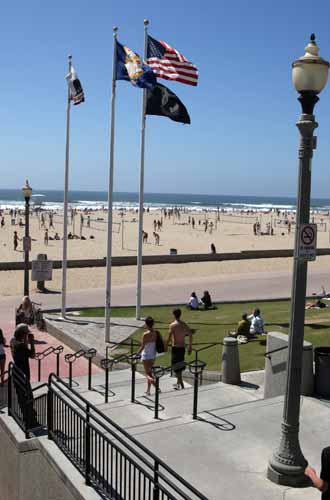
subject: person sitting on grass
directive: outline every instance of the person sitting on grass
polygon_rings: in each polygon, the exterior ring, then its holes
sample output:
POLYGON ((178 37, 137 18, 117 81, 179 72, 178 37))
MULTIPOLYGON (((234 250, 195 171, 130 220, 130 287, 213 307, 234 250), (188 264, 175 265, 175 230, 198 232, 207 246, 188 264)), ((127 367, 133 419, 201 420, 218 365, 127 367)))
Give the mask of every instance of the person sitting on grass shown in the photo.
POLYGON ((319 299, 314 303, 307 303, 306 305, 306 309, 317 308, 322 308, 329 307, 320 299, 319 299))
POLYGON ((243 313, 242 315, 242 319, 238 322, 238 326, 237 327, 236 332, 234 332, 230 333, 230 336, 237 338, 237 337, 242 336, 248 339, 254 338, 254 335, 250 333, 251 324, 249 320, 248 321, 247 313, 243 313))
POLYGON ((195 292, 192 292, 188 303, 188 308, 190 308, 192 310, 199 310, 199 304, 197 296, 195 292))
POLYGON ((213 306, 212 302, 211 297, 208 291, 204 291, 204 293, 201 299, 201 305, 205 307, 204 308, 205 310, 213 308, 213 306))
POLYGON ((264 334, 264 323, 260 313, 260 309, 256 307, 251 315, 246 318, 250 320, 251 320, 250 333, 251 334, 253 335, 258 334, 264 334))

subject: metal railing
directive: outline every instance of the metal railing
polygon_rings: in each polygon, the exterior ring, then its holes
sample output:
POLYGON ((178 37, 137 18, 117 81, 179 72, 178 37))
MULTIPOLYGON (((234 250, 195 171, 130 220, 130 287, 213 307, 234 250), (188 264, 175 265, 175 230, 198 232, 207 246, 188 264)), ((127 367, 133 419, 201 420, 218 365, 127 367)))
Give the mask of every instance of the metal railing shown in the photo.
POLYGON ((25 432, 25 437, 29 439, 31 430, 39 429, 47 425, 47 394, 46 392, 34 397, 34 393, 42 388, 47 387, 47 382, 37 386, 32 389, 30 384, 24 373, 14 364, 10 362, 8 370, 9 375, 8 382, 8 415, 12 416, 21 429, 25 432))
POLYGON ((279 352, 288 348, 288 345, 282 347, 266 352, 264 355, 264 357, 268 357, 266 358, 271 359, 271 354, 278 352, 279 352))
POLYGON ((0 381, 1 382, 0 387, 0 410, 8 406, 8 371, 5 371, 3 375, 3 382, 0 381))
POLYGON ((64 356, 65 362, 67 362, 69 366, 69 387, 72 388, 73 378, 73 364, 81 357, 85 357, 88 361, 88 389, 91 390, 92 388, 92 359, 96 356, 97 350, 93 348, 87 350, 81 349, 76 352, 71 354, 67 354, 64 356))
POLYGON ((51 354, 55 354, 56 358, 56 373, 59 377, 60 373, 60 355, 64 350, 64 346, 60 345, 56 347, 50 346, 43 351, 41 352, 36 353, 34 359, 37 361, 38 365, 38 382, 42 381, 41 380, 41 372, 42 362, 45 358, 51 354))
MULTIPOLYGON (((200 352, 204 351, 216 346, 222 346, 225 344, 222 342, 216 342, 212 343, 197 343, 193 344, 194 346, 196 345, 200 345, 204 346, 197 349, 193 348, 192 350, 195 354, 195 364, 199 363, 198 362, 198 356, 200 352)), ((203 368, 200 373, 199 381, 201 386, 203 383, 203 368)), ((219 356, 219 360, 220 362, 220 358, 219 356)))
MULTIPOLYGON (((121 354, 115 357, 111 358, 107 357, 101 360, 101 366, 105 372, 105 403, 108 403, 109 393, 110 391, 114 396, 115 394, 111 389, 109 392, 109 373, 113 368, 117 364, 122 363, 128 363, 131 367, 131 402, 134 403, 135 401, 135 394, 136 366, 141 357, 141 355, 137 352, 129 354, 121 354)), ((106 353, 108 356, 108 351, 106 353)))
POLYGON ((87 485, 91 486, 101 493, 103 498, 114 500, 209 500, 165 463, 113 421, 53 373, 49 378, 48 403, 48 435, 59 447, 83 475, 87 485))
POLYGON ((152 367, 152 373, 155 380, 155 397, 154 418, 158 420, 159 414, 159 409, 160 405, 159 401, 160 395, 160 389, 159 385, 161 377, 168 373, 175 372, 177 368, 181 370, 188 368, 190 372, 194 377, 194 386, 193 409, 193 418, 197 420, 198 394, 198 381, 201 376, 206 364, 205 362, 197 359, 190 362, 183 361, 176 364, 172 364, 165 367, 158 365, 152 367))

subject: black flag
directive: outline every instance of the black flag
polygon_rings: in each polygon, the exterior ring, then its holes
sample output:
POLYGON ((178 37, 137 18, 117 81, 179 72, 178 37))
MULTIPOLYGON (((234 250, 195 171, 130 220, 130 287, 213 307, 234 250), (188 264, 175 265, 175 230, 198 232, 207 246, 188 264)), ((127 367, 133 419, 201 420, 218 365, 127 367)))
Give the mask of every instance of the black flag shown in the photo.
POLYGON ((191 123, 189 115, 185 106, 173 92, 166 87, 158 83, 157 83, 152 90, 147 89, 147 94, 146 115, 158 115, 167 117, 174 121, 187 124, 191 123))

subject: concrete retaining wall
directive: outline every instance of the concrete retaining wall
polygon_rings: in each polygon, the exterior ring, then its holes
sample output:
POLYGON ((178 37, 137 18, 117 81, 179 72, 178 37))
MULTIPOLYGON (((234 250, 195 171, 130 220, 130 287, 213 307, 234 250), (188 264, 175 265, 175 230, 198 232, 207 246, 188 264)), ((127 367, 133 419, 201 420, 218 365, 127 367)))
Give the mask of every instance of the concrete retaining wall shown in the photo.
MULTIPOLYGON (((195 262, 224 261, 252 259, 267 258, 278 258, 293 257, 293 249, 281 249, 279 250, 263 250, 245 251, 233 253, 201 254, 163 255, 159 255, 143 256, 143 265, 172 264, 195 262)), ((67 264, 68 268, 106 267, 106 257, 102 259, 82 259, 68 260, 67 264)), ((112 266, 132 266, 137 264, 137 256, 122 256, 120 257, 112 257, 112 266)), ((0 262, 0 271, 17 270, 24 270, 24 262, 0 262)), ((317 255, 330 255, 330 248, 317 249, 317 255)), ((62 269, 62 260, 53 260, 53 269, 62 269)), ((30 270, 32 265, 30 261, 30 270)))
POLYGON ((61 499, 70 500, 96 500, 100 498, 92 488, 86 486, 82 476, 66 458, 56 445, 45 437, 26 440, 23 433, 12 418, 2 414, 0 420, 0 500, 57 500, 61 499))
MULTIPOLYGON (((265 358, 265 373, 264 396, 265 399, 285 394, 286 382, 286 377, 288 353, 288 348, 271 354, 265 358)), ((313 347, 311 343, 304 341, 303 352, 303 366, 302 375, 301 394, 307 396, 313 395, 314 389, 313 360, 313 347)), ((288 336, 282 333, 276 332, 269 332, 267 336, 267 343, 266 352, 288 346, 288 336)))

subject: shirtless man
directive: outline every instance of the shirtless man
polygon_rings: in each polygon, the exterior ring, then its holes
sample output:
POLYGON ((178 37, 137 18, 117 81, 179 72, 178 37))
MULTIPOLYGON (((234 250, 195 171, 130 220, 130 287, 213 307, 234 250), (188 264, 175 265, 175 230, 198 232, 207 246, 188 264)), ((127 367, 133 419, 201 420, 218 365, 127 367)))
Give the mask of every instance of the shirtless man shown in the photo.
POLYGON ((185 356, 185 337, 188 336, 189 340, 188 354, 191 354, 192 350, 192 332, 186 323, 180 320, 181 314, 181 309, 173 309, 173 315, 175 319, 170 325, 169 330, 169 336, 167 342, 167 347, 170 342, 172 346, 172 364, 178 382, 174 385, 174 389, 178 390, 180 389, 184 389, 184 385, 182 377, 182 371, 184 370, 185 366, 184 360, 185 356))

